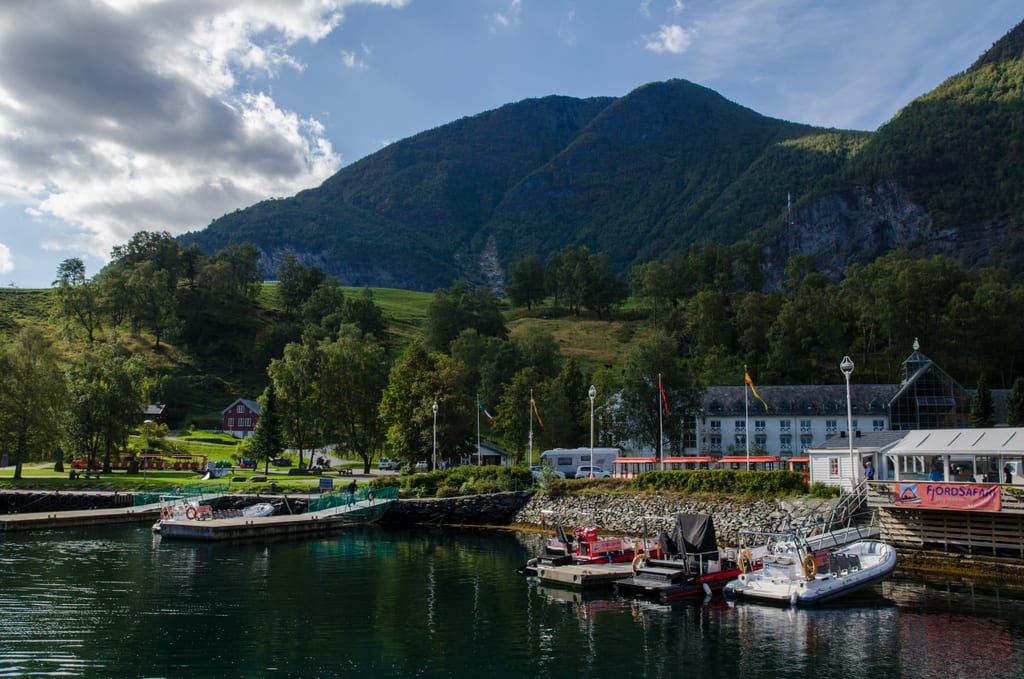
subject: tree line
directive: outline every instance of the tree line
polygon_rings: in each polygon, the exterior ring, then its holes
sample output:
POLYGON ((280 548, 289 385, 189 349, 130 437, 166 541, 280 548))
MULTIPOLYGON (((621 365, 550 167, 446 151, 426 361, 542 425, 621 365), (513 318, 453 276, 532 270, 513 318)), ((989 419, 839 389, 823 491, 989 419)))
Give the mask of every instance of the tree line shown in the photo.
MULTIPOLYGON (((749 245, 709 245, 633 268, 629 276, 633 293, 654 330, 634 344, 623 365, 587 369, 561 352, 553 336, 540 330, 510 339, 498 295, 460 280, 435 292, 426 312, 422 338, 402 344, 387 334, 387 321, 369 291, 347 297, 336 281, 287 253, 277 270, 276 310, 270 312, 258 301, 262 273, 255 247, 233 245, 209 256, 180 247, 166 234, 140 233, 113 251, 111 263, 90 280, 79 260, 63 261, 54 282, 63 330, 84 340, 85 349, 64 361, 41 332, 27 327, 0 347, 3 374, 10 376, 0 388, 0 450, 19 462, 53 457, 60 451, 104 463, 123 448, 144 404, 177 388, 174 380, 123 348, 119 332, 147 331, 159 343, 173 339, 198 355, 214 355, 220 367, 247 360, 263 374, 262 417, 248 448, 250 455, 267 462, 286 448, 298 450, 301 464, 327 446, 368 466, 380 454, 407 461, 434 460, 435 431, 439 458, 455 461, 476 451, 477 428, 522 461, 530 450, 588 445, 592 413, 596 446, 692 446, 692 423, 705 385, 739 383, 744 363, 760 383, 835 383, 839 355, 856 355, 860 381, 890 383, 915 336, 920 337, 927 353, 963 381, 972 373, 989 378, 987 384, 1014 384, 1008 404, 1011 424, 1024 423, 1024 380, 1015 377, 1015 323, 1024 305, 1024 288, 996 270, 971 271, 944 257, 917 261, 898 251, 863 267, 850 267, 841 283, 828 281, 805 256, 791 259, 779 290, 765 292, 758 251, 749 245), (111 329, 106 342, 99 339, 100 328, 111 329)), ((509 300, 528 308, 547 303, 608 318, 622 297, 587 296, 609 285, 602 258, 581 247, 555 252, 545 266, 525 258, 509 268, 512 282, 534 281, 536 292, 509 294, 509 300)))

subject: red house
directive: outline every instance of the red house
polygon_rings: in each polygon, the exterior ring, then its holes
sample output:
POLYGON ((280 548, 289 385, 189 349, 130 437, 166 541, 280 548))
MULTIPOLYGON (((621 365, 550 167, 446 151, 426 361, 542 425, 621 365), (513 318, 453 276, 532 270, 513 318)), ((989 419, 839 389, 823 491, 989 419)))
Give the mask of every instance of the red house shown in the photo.
POLYGON ((222 411, 222 426, 223 430, 238 438, 244 438, 252 435, 261 412, 260 406, 256 401, 247 399, 238 399, 222 411))

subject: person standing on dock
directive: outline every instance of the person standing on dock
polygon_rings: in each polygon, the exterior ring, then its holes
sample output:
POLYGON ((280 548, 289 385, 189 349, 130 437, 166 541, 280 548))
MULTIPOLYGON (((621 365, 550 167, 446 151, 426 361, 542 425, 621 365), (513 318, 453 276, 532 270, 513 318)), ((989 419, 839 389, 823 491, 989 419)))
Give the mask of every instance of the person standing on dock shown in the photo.
POLYGON ((355 495, 357 486, 357 482, 353 479, 348 486, 348 505, 350 506, 354 504, 355 500, 355 495))

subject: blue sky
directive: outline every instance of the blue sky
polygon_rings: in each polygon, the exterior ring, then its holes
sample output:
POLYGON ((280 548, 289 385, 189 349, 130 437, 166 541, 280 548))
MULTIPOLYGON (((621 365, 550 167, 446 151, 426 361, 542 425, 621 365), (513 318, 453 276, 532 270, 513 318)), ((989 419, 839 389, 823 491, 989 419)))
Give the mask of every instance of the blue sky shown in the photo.
POLYGON ((962 70, 1024 18, 1019 0, 862 0, 856 3, 801 0, 229 0, 5 0, 0 6, 0 286, 47 287, 64 258, 83 257, 90 275, 102 268, 111 248, 140 230, 166 230, 174 234, 203 228, 215 218, 268 197, 287 196, 316 185, 344 166, 397 140, 513 101, 556 94, 579 97, 621 96, 646 83, 679 77, 696 82, 762 114, 822 126, 874 130, 910 101, 962 70))

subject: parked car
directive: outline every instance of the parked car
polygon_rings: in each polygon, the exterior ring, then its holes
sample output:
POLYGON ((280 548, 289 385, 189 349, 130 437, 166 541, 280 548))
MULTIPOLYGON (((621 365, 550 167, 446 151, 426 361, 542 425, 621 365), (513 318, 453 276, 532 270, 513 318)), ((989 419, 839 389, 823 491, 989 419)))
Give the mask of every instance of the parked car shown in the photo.
POLYGON ((579 466, 576 471, 575 478, 579 479, 584 478, 610 478, 613 474, 599 467, 593 466, 579 466))
POLYGON ((427 471, 429 464, 425 461, 421 460, 416 463, 415 466, 416 471, 427 471))
POLYGON ((392 469, 392 462, 387 458, 380 458, 378 464, 378 470, 388 470, 392 469))
POLYGON ((530 469, 533 477, 537 479, 550 478, 566 479, 565 473, 550 466, 532 466, 530 469))

